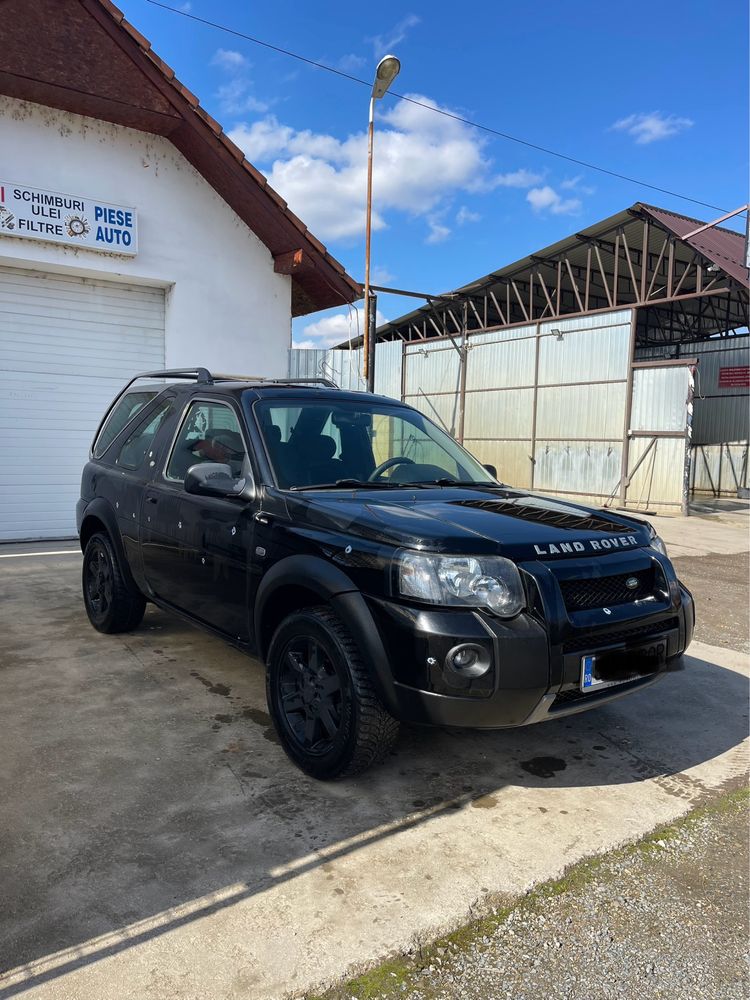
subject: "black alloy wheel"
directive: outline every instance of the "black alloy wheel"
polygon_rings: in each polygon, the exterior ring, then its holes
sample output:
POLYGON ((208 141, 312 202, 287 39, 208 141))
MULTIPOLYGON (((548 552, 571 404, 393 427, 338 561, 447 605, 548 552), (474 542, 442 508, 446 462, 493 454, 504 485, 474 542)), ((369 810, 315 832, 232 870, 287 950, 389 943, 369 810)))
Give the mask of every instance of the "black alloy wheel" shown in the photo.
POLYGON ((369 673, 349 632, 328 606, 303 609, 288 616, 275 631, 267 657, 267 697, 269 710, 284 748, 289 756, 302 770, 322 781, 356 775, 384 757, 393 745, 398 733, 398 724, 383 707, 373 687, 369 673))
POLYGON ((90 622, 98 631, 109 634, 130 631, 139 625, 145 612, 146 601, 142 594, 125 577, 121 569, 110 538, 105 533, 94 533, 88 541, 85 548, 82 571, 82 586, 84 602, 90 622))
POLYGON ((113 601, 113 569, 109 555, 101 539, 95 538, 90 545, 85 562, 84 581, 88 606, 92 615, 98 620, 103 620, 111 609, 113 601))
POLYGON ((286 730, 306 755, 321 756, 330 751, 341 728, 344 706, 344 693, 341 680, 331 659, 323 646, 316 638, 309 636, 298 636, 290 639, 281 654, 281 675, 279 680, 282 711, 286 730))

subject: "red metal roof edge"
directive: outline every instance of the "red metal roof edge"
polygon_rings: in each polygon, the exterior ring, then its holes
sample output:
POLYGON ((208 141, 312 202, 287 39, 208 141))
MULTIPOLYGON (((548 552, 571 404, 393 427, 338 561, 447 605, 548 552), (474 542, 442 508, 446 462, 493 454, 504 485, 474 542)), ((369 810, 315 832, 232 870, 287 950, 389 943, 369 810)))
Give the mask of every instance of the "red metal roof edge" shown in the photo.
POLYGON ((125 17, 124 13, 110 0, 96 0, 118 26, 130 35, 137 44, 142 54, 148 58, 178 95, 208 127, 213 135, 229 151, 252 180, 275 205, 280 212, 308 242, 311 247, 336 274, 337 279, 347 285, 352 294, 351 302, 362 296, 361 284, 349 275, 343 265, 330 253, 322 242, 312 234, 304 223, 288 206, 285 200, 271 187, 266 178, 245 156, 244 152, 227 136, 222 127, 201 105, 197 96, 181 83, 172 68, 154 52, 148 39, 139 32, 125 17))
POLYGON ((745 236, 740 232, 723 227, 713 226, 696 235, 686 239, 686 235, 706 222, 640 202, 641 207, 653 220, 669 229, 676 237, 713 262, 732 278, 747 288, 750 288, 750 273, 744 263, 745 253, 745 236), (676 219, 685 225, 675 224, 676 219))

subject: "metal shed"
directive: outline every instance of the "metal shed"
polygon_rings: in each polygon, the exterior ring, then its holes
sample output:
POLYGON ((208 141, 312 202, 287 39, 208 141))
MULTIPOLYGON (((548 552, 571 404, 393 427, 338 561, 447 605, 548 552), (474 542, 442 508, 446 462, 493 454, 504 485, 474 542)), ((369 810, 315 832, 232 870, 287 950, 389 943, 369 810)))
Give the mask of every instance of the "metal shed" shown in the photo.
POLYGON ((625 210, 451 292, 429 298, 424 305, 377 329, 375 388, 384 391, 378 368, 385 353, 388 389, 442 423, 484 461, 496 465, 502 478, 514 484, 637 509, 687 511, 690 490, 717 495, 747 487, 748 417, 748 279, 744 234, 639 202, 625 210), (400 393, 393 367, 401 351, 400 393))

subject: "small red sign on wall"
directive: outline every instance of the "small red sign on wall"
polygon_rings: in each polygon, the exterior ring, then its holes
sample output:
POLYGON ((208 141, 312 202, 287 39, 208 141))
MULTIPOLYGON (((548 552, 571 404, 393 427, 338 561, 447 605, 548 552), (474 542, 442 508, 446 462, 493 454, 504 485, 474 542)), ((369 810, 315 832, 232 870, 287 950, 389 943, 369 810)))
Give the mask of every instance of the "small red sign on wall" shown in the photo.
POLYGON ((720 367, 718 384, 720 388, 750 388, 750 366, 736 366, 732 367, 720 367))

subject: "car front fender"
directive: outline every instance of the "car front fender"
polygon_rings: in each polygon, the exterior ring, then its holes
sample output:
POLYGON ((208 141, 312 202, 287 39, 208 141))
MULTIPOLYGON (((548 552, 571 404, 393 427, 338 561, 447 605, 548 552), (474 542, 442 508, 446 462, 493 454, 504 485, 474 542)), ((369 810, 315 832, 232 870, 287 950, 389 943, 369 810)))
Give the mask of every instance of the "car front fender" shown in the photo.
POLYGON ((264 620, 284 589, 301 588, 313 592, 320 597, 320 602, 330 606, 349 631, 369 672, 383 705, 394 715, 397 710, 397 700, 388 657, 377 626, 364 597, 352 580, 340 569, 318 556, 307 554, 288 556, 276 564, 264 575, 257 592, 254 613, 254 631, 259 654, 265 660, 271 636, 265 636, 264 620))

